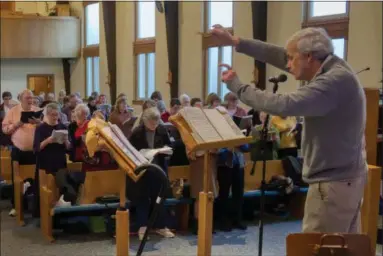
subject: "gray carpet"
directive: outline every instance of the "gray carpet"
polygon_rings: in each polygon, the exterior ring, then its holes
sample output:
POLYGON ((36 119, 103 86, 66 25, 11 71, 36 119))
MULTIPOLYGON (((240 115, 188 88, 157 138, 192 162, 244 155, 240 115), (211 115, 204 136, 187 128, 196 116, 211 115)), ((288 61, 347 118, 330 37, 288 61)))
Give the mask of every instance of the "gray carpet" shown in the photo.
MULTIPOLYGON (((0 256, 39 256, 43 255, 50 256, 115 256, 115 245, 113 240, 103 235, 89 235, 85 236, 67 235, 59 237, 55 243, 50 244, 44 240, 39 230, 32 222, 25 227, 18 227, 14 218, 8 216, 9 206, 0 201, 1 219, 1 249, 0 256)), ((213 240, 212 255, 232 256, 236 255, 251 256, 257 255, 258 239, 258 226, 252 225, 246 232, 242 231, 235 231, 228 233, 219 232, 213 236, 213 240)), ((147 244, 143 255, 170 255, 174 256, 179 255, 195 256, 197 248, 197 237, 189 234, 177 234, 177 237, 172 239, 165 239, 161 238, 156 235, 151 235, 151 239, 147 244)), ((264 256, 280 256, 285 255, 285 240, 287 233, 300 232, 301 224, 299 221, 286 221, 282 222, 275 222, 266 224, 264 232, 264 256)), ((139 243, 137 237, 131 236, 131 255, 135 255, 139 243)), ((381 248, 379 248, 379 254, 376 255, 381 255, 381 248)))

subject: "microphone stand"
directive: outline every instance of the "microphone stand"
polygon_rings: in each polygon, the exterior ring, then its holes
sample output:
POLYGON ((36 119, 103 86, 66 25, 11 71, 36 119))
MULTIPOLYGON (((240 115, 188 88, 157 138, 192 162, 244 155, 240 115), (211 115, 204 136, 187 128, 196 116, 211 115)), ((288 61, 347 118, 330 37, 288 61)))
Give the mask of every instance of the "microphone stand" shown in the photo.
MULTIPOLYGON (((260 203, 259 226, 259 237, 258 252, 258 256, 262 256, 263 242, 263 234, 264 224, 263 219, 265 208, 265 198, 266 172, 267 150, 270 146, 272 151, 272 143, 269 143, 268 139, 269 125, 269 121, 271 115, 267 114, 263 127, 261 134, 261 142, 260 140, 261 148, 261 156, 263 162, 262 167, 261 193, 260 203)), ((278 81, 274 81, 273 91, 274 95, 278 89, 278 81)), ((257 159, 252 159, 253 163, 252 172, 251 170, 251 175, 253 175, 255 170, 256 162, 257 159)))

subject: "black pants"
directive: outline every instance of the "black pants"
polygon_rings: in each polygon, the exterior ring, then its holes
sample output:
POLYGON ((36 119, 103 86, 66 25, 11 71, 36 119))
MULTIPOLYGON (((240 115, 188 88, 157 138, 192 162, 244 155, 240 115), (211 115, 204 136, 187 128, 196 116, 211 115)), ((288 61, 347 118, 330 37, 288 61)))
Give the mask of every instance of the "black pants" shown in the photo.
POLYGON ((290 156, 297 157, 298 155, 298 150, 295 146, 295 148, 287 148, 279 149, 278 152, 278 158, 281 159, 286 158, 284 157, 290 156))
POLYGON ((12 168, 12 188, 11 203, 13 208, 15 207, 14 202, 14 177, 13 162, 15 161, 19 163, 19 165, 29 165, 36 164, 36 159, 35 155, 33 151, 22 151, 19 149, 15 147, 13 147, 11 152, 12 168))
POLYGON ((218 167, 217 172, 217 179, 219 186, 219 191, 217 200, 219 215, 218 213, 220 219, 230 219, 230 213, 233 213, 233 221, 237 222, 241 221, 242 217, 243 198, 244 190, 244 169, 239 167, 239 165, 234 165, 233 168, 225 167, 227 166, 218 167), (230 187, 232 192, 232 203, 231 205, 229 199, 230 191, 230 187))

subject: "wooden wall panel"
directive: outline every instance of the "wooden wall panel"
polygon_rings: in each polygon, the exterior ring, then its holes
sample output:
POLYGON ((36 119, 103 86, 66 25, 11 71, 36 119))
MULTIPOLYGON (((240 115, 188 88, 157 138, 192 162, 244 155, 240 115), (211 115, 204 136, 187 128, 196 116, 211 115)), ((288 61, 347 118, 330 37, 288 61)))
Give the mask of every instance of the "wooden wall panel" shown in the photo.
POLYGON ((377 138, 378 130, 379 104, 379 89, 369 88, 365 88, 366 100, 366 109, 367 115, 365 135, 366 143, 367 162, 371 165, 376 165, 377 157, 377 152, 378 136, 377 138))
POLYGON ((80 20, 74 17, 59 17, 7 16, 1 16, 1 58, 77 58, 80 54, 81 39, 80 20))

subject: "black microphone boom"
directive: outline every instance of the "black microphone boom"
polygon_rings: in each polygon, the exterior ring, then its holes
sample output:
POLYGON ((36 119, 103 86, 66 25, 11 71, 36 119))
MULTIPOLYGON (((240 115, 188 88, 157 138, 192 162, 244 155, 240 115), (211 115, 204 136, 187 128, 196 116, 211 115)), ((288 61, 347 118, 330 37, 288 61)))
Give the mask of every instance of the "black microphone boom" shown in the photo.
POLYGON ((276 83, 285 82, 287 80, 287 76, 284 74, 279 74, 281 75, 269 78, 269 80, 268 81, 272 83, 276 83))
POLYGON ((359 72, 354 73, 357 74, 361 73, 365 71, 369 71, 370 69, 370 67, 367 67, 363 69, 358 71, 359 72))

